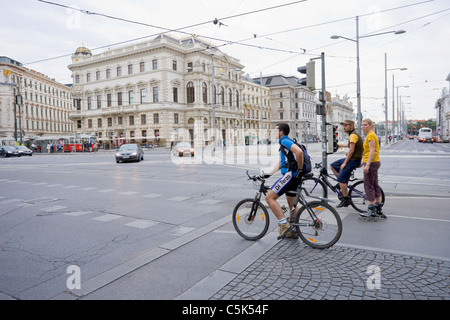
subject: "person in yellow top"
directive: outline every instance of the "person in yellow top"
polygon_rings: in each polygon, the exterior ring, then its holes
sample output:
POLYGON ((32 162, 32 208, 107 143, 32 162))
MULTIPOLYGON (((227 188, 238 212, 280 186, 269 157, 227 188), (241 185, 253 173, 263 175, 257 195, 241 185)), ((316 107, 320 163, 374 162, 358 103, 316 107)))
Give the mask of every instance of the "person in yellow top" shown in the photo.
POLYGON ((369 119, 364 119, 362 122, 362 129, 366 135, 363 147, 364 148, 362 161, 364 166, 364 186, 366 197, 369 203, 367 212, 361 213, 361 218, 365 220, 371 220, 384 219, 387 217, 383 214, 382 209, 383 203, 381 203, 381 191, 378 182, 378 171, 381 165, 379 153, 380 149, 379 141, 374 131, 374 123, 369 119))

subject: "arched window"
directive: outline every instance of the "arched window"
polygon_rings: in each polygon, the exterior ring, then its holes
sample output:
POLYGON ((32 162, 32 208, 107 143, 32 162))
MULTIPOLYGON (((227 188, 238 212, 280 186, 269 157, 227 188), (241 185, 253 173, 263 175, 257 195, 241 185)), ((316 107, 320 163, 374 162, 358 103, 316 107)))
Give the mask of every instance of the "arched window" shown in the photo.
POLYGON ((193 82, 188 82, 187 87, 186 85, 187 91, 187 103, 194 103, 195 100, 194 95, 194 86, 193 82))
POLYGON ((233 103, 233 98, 232 91, 229 87, 228 91, 229 99, 229 105, 230 107, 233 105, 232 101, 233 103))
POLYGON ((207 85, 204 81, 202 84, 202 90, 203 102, 206 103, 207 103, 207 85))

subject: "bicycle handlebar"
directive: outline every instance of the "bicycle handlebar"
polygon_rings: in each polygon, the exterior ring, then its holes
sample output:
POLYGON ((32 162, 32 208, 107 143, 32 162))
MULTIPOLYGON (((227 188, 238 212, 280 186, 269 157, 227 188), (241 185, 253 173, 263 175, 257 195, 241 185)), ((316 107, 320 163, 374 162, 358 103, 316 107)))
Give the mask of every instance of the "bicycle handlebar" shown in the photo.
POLYGON ((248 180, 258 181, 256 180, 262 181, 266 181, 264 180, 270 177, 270 175, 266 174, 262 175, 258 175, 250 176, 248 172, 248 171, 247 169, 246 173, 249 179, 248 180))

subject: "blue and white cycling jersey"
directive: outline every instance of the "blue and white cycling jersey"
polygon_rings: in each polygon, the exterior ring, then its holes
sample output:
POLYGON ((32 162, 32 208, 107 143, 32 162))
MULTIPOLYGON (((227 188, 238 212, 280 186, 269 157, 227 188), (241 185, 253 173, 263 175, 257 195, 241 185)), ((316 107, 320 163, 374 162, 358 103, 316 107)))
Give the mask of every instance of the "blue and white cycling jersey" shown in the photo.
MULTIPOLYGON (((281 172, 283 175, 287 172, 289 171, 288 164, 288 159, 286 155, 281 151, 280 152, 281 163, 280 164, 281 172)), ((291 147, 294 143, 293 139, 292 141, 288 136, 283 136, 279 141, 279 143, 286 147, 289 150, 291 150, 291 147)), ((296 158, 295 153, 293 153, 295 159, 296 161, 296 158)))

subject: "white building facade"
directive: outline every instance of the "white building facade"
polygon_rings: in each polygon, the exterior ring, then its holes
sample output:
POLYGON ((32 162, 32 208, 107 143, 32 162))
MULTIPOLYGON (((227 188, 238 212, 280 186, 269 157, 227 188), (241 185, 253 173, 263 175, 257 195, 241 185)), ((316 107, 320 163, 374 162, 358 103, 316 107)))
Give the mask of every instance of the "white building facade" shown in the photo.
POLYGON ((193 143, 195 147, 210 145, 216 140, 216 145, 235 145, 244 143, 243 127, 244 123, 244 109, 242 101, 242 66, 238 60, 227 55, 217 49, 212 51, 208 44, 192 38, 181 40, 161 35, 152 40, 110 50, 94 55, 84 47, 79 48, 72 56, 72 64, 67 67, 72 71, 73 82, 72 93, 75 103, 75 109, 70 115, 76 126, 75 131, 95 134, 102 145, 118 146, 124 142, 163 146, 167 147, 179 141, 187 141, 193 143))
POLYGON ((437 100, 435 104, 436 112, 436 134, 441 137, 450 137, 450 97, 449 93, 450 89, 450 73, 445 80, 449 82, 449 88, 443 88, 441 93, 441 97, 437 100))

